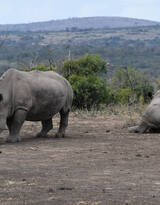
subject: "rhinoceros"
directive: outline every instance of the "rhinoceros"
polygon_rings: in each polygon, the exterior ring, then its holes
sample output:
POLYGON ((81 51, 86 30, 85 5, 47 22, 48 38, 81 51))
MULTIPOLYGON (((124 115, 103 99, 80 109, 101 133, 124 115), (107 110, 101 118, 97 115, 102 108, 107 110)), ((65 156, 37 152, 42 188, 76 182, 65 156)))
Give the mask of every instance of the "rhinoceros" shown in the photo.
POLYGON ((145 133, 147 131, 151 131, 155 132, 156 131, 160 131, 160 90, 158 90, 155 94, 151 102, 148 106, 144 112, 140 121, 137 126, 131 127, 129 129, 130 132, 145 133))
POLYGON ((1 76, 0 81, 0 130, 9 129, 9 135, 6 139, 7 142, 16 142, 20 141, 20 135, 19 137, 20 130, 25 120, 30 121, 41 121, 42 127, 41 131, 37 135, 38 137, 42 137, 46 136, 49 131, 53 128, 52 118, 56 113, 60 112, 60 122, 59 129, 55 137, 64 137, 66 128, 68 124, 68 118, 72 103, 73 97, 73 93, 72 88, 68 81, 57 73, 53 71, 41 72, 43 71, 33 71, 27 72, 14 69, 10 69, 1 76))

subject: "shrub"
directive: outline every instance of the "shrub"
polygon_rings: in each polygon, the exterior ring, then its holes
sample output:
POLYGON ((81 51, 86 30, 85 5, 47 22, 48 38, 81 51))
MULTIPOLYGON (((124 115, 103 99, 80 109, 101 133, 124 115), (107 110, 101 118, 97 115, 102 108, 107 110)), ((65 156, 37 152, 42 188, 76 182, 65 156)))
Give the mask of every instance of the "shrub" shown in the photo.
POLYGON ((153 86, 150 84, 149 80, 145 74, 144 73, 133 68, 125 68, 115 72, 112 78, 112 88, 116 90, 117 92, 117 99, 119 99, 121 103, 125 104, 135 102, 140 102, 140 101, 144 103, 148 102, 151 98, 153 94, 154 90, 153 86))
POLYGON ((65 61, 62 69, 63 71, 64 77, 69 78, 69 76, 73 74, 82 75, 90 75, 95 74, 106 73, 106 61, 105 61, 98 55, 86 54, 86 55, 76 60, 67 60, 65 61))
POLYGON ((73 105, 77 108, 81 108, 79 109, 86 108, 89 110, 93 107, 98 108, 100 104, 104 104, 107 102, 108 98, 108 94, 105 80, 102 78, 96 75, 90 75, 86 76, 73 74, 69 79, 70 82, 72 86, 74 93, 74 98, 73 105))
POLYGON ((68 60, 64 62, 63 68, 62 68, 64 76, 68 79, 72 86, 74 92, 74 96, 73 105, 77 108, 84 108, 91 109, 91 107, 95 107, 97 108, 102 104, 107 102, 108 98, 108 92, 107 88, 106 81, 103 77, 100 76, 101 73, 105 73, 106 71, 106 63, 99 55, 95 55, 87 54, 85 56, 80 58, 80 59, 68 61, 68 60))

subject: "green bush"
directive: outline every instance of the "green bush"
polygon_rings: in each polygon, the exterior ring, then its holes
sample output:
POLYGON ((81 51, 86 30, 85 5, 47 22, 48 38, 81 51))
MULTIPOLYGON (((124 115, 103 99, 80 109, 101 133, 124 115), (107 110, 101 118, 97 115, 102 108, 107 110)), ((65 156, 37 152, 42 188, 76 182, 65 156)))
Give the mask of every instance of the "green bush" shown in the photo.
POLYGON ((82 75, 90 75, 95 74, 106 73, 106 61, 103 60, 99 55, 95 55, 89 54, 87 53, 86 55, 76 60, 67 60, 65 61, 62 69, 63 71, 64 77, 69 78, 69 76, 73 74, 82 75))
POLYGON ((108 92, 106 82, 106 80, 99 75, 106 72, 106 61, 102 60, 100 56, 96 55, 86 54, 85 56, 77 60, 65 61, 62 69, 64 74, 64 77, 68 79, 72 86, 74 93, 74 97, 73 104, 76 108, 80 108, 80 109, 84 108, 91 109, 92 107, 96 107, 97 108, 102 104, 106 103, 108 100, 108 92))
POLYGON ((147 76, 142 72, 133 68, 126 68, 119 70, 114 73, 112 79, 112 89, 114 89, 117 96, 115 97, 117 103, 118 99, 121 103, 125 104, 139 102, 144 103, 148 102, 151 98, 152 94, 153 96, 154 89, 149 80, 147 76))
POLYGON ((132 92, 130 88, 125 88, 123 89, 119 89, 116 91, 115 100, 116 103, 127 104, 131 104, 129 103, 134 102, 135 97, 133 92, 132 92))
POLYGON ((108 94, 105 80, 102 78, 96 75, 90 75, 86 76, 73 74, 69 79, 70 82, 72 86, 74 93, 74 98, 73 105, 77 108, 81 108, 79 109, 85 108, 90 109, 93 107, 97 108, 101 105, 99 104, 104 104, 107 102, 108 98, 108 94))

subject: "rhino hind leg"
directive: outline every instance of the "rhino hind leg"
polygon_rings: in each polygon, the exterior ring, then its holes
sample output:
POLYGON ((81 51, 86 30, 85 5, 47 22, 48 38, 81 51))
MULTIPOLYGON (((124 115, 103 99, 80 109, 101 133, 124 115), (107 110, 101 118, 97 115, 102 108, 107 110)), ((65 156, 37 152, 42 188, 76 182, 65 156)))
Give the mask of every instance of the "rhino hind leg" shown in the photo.
POLYGON ((56 138, 61 137, 65 137, 65 132, 68 125, 68 122, 69 110, 68 111, 64 111, 63 108, 60 112, 60 123, 58 131, 55 136, 56 138))
POLYGON ((41 122, 42 124, 42 128, 40 132, 35 136, 39 137, 46 137, 48 132, 52 129, 53 129, 53 127, 52 118, 50 118, 41 122))
POLYGON ((139 125, 131 127, 128 128, 129 132, 134 133, 145 133, 149 128, 149 127, 146 123, 142 122, 139 124, 139 125))
POLYGON ((12 143, 17 142, 21 141, 20 140, 20 135, 19 137, 20 130, 26 118, 26 111, 24 110, 18 109, 20 110, 17 110, 12 118, 7 119, 7 124, 9 131, 9 135, 6 139, 6 142, 12 143))

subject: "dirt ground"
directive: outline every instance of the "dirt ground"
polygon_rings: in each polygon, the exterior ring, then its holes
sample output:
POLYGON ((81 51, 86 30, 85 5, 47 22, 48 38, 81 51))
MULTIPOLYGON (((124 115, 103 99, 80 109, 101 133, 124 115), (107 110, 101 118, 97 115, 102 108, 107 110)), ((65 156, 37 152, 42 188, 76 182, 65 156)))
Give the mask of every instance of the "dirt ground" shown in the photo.
MULTIPOLYGON (((69 126, 67 130, 67 137, 58 139, 53 137, 57 129, 58 123, 58 116, 55 120, 55 129, 51 132, 47 138, 35 138, 36 133, 40 130, 40 123, 25 122, 21 132, 22 140, 20 143, 10 144, 0 144, 0 205, 111 205, 125 205, 160 204, 160 134, 134 134, 128 133, 126 125, 126 120, 119 116, 85 116, 77 117, 72 113, 69 122, 69 126)), ((1 137, 7 136, 7 132, 2 132, 1 137)))

